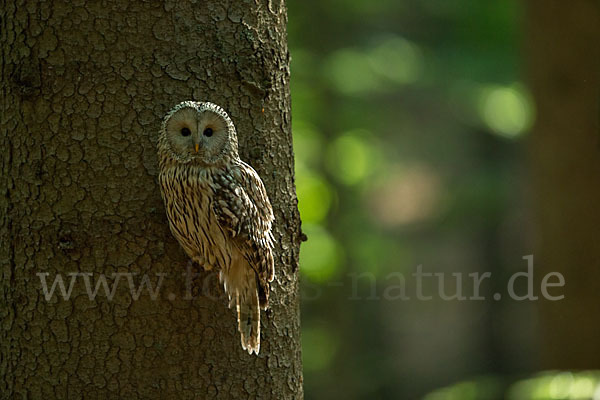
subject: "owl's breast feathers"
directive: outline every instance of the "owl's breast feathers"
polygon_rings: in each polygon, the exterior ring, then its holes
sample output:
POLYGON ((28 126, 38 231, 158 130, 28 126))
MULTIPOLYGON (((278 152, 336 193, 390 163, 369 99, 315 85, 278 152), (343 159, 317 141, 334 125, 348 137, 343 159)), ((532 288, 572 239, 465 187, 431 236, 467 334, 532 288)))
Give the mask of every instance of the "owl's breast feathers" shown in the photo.
POLYGON ((213 169, 182 165, 173 165, 161 169, 159 179, 170 225, 172 232, 190 257, 202 256, 214 267, 227 270, 233 258, 232 251, 239 252, 256 273, 261 306, 265 309, 268 304, 269 284, 274 278, 273 239, 271 230, 274 216, 265 188, 258 174, 247 164, 240 160, 236 160, 227 168, 213 169))
POLYGON ((196 261, 202 260, 205 267, 213 266, 228 267, 231 261, 231 250, 227 238, 216 223, 216 218, 212 215, 210 206, 213 196, 211 185, 212 179, 210 170, 177 165, 160 170, 159 180, 170 228, 173 234, 190 258, 196 261))

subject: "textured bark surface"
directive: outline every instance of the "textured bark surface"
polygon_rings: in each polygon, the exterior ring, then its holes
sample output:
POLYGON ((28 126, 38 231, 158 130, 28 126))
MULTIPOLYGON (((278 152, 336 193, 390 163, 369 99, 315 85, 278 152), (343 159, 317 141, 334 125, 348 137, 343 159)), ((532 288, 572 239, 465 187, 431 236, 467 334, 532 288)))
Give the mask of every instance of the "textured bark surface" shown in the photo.
POLYGON ((0 393, 2 398, 51 398, 280 399, 302 398, 299 332, 298 272, 299 220, 294 189, 285 4, 278 0, 129 2, 76 0, 72 1, 8 1, 0 7, 2 50, 2 75, 0 237, 0 393), (188 99, 212 101, 224 107, 237 126, 241 157, 255 168, 264 181, 275 212, 276 272, 270 312, 263 314, 263 341, 259 357, 247 355, 241 348, 233 311, 228 309, 214 275, 204 273, 194 282, 194 292, 204 292, 188 301, 184 276, 187 260, 168 228, 157 184, 156 140, 162 116, 176 103, 188 99), (100 274, 136 272, 135 284, 147 273, 152 284, 158 283, 157 272, 166 274, 157 301, 145 292, 133 301, 126 278, 120 279, 112 302, 102 292, 91 302, 79 276, 68 301, 55 294, 49 302, 44 298, 38 273, 46 273, 50 285, 57 273, 68 281, 70 272, 92 272, 92 285, 100 274))
POLYGON ((539 244, 535 264, 537 277, 556 270, 565 276, 565 287, 557 290, 565 295, 565 300, 553 302, 539 301, 542 363, 544 368, 597 368, 600 351, 600 321, 597 317, 600 301, 600 88, 600 3, 596 0, 530 0, 528 4, 528 42, 527 53, 531 63, 529 73, 537 108, 537 120, 531 140, 532 163, 539 233, 539 244))

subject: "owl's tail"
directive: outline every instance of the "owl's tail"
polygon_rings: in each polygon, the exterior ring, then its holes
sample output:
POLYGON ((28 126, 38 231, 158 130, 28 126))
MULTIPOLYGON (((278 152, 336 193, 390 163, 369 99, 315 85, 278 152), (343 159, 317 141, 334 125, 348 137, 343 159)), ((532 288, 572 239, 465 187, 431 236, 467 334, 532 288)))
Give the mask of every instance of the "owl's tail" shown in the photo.
POLYGON ((220 275, 220 279, 223 283, 226 292, 229 297, 229 307, 236 306, 238 325, 238 329, 241 336, 241 346, 250 354, 254 353, 258 355, 260 348, 260 307, 259 296, 255 272, 249 266, 246 268, 240 268, 238 269, 234 268, 227 272, 221 271, 220 275))
POLYGON ((254 285, 241 293, 237 293, 237 311, 238 327, 241 337, 241 346, 251 354, 253 353, 258 354, 260 349, 260 312, 258 294, 255 283, 255 279, 251 279, 254 285))

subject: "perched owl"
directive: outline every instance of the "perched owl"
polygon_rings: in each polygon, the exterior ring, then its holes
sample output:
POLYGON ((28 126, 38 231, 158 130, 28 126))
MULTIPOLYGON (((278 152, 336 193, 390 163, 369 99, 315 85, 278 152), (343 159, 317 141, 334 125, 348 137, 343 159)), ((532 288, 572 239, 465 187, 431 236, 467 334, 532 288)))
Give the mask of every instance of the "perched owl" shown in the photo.
POLYGON ((264 185, 256 171, 239 158, 236 131, 230 118, 222 108, 209 102, 184 101, 173 108, 164 118, 158 142, 158 148, 160 171, 159 180, 171 231, 190 258, 208 270, 217 267, 220 279, 229 298, 229 307, 235 304, 242 347, 250 353, 258 354, 260 347, 260 309, 268 308, 269 284, 274 277, 273 240, 271 230, 274 216, 264 185))

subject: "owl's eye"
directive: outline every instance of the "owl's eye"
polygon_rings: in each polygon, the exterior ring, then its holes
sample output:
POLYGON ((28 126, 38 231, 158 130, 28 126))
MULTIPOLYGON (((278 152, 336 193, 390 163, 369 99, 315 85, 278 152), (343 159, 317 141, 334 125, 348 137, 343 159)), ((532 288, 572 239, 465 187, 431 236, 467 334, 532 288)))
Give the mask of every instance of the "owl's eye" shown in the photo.
POLYGON ((186 127, 182 128, 180 132, 182 136, 189 136, 191 133, 190 129, 186 127))
POLYGON ((213 135, 213 131, 212 128, 207 128, 203 131, 203 135, 207 137, 211 137, 213 135))

